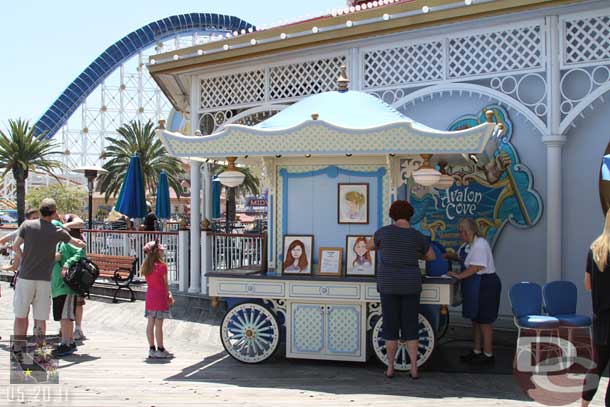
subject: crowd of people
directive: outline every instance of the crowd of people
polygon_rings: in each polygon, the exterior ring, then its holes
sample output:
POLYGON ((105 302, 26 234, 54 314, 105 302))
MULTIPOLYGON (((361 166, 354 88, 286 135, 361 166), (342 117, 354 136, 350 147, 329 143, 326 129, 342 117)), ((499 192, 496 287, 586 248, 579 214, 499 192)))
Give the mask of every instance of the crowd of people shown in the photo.
MULTIPOLYGON (((73 290, 66 282, 65 278, 73 266, 86 256, 85 248, 86 244, 80 230, 84 227, 84 221, 75 214, 58 215, 55 201, 51 199, 43 199, 39 209, 26 210, 26 219, 16 231, 1 238, 0 245, 13 241, 14 261, 8 268, 15 271, 13 308, 15 317, 12 352, 17 361, 22 360, 27 338, 30 310, 34 320, 33 336, 38 343, 45 343, 46 323, 52 310, 54 320, 60 323, 60 342, 52 351, 53 357, 63 357, 74 353, 77 349, 76 342, 86 339, 82 329, 83 307, 86 298, 73 290)), ((153 241, 146 244, 144 249, 146 256, 139 273, 147 280, 146 308, 145 315, 148 320, 147 335, 150 345, 149 357, 158 358, 169 358, 174 356, 164 348, 163 337, 163 320, 169 317, 169 306, 173 301, 167 280, 167 266, 163 260, 165 249, 159 242, 153 241)), ((154 230, 154 213, 150 207, 147 218, 154 230)))
MULTIPOLYGON (((34 337, 44 339, 47 321, 52 307, 54 320, 60 322, 60 342, 53 352, 56 357, 70 355, 77 350, 76 341, 85 339, 82 328, 84 298, 72 290, 64 280, 70 268, 86 255, 85 250, 86 244, 81 233, 84 221, 74 214, 59 215, 53 199, 44 199, 38 210, 33 209, 26 211, 26 218, 17 231, 0 239, 0 246, 14 239, 15 260, 11 267, 18 271, 14 287, 14 340, 12 352, 17 359, 21 358, 28 328, 28 318, 31 310, 34 321, 34 337)), ((410 361, 410 378, 419 379, 417 363, 419 332, 418 316, 422 282, 418 260, 434 261, 437 257, 428 239, 409 224, 415 210, 407 201, 394 201, 388 213, 395 223, 380 228, 368 243, 367 250, 376 250, 378 266, 376 276, 384 324, 383 332, 389 361, 395 360, 399 340, 405 343, 410 361)), ((462 280, 463 303, 462 315, 472 321, 474 347, 466 354, 461 356, 461 361, 481 365, 494 364, 492 323, 497 319, 501 292, 501 282, 496 273, 491 247, 481 235, 474 220, 467 218, 459 222, 459 232, 464 243, 456 253, 445 253, 442 257, 460 262, 461 272, 447 272, 449 276, 462 280)), ((602 234, 591 244, 587 259, 584 286, 592 293, 593 315, 593 358, 596 366, 582 395, 582 405, 587 406, 597 390, 600 375, 610 362, 610 297, 605 293, 610 287, 610 210, 602 234)), ((157 241, 151 241, 144 246, 145 259, 140 269, 147 282, 145 316, 148 320, 146 332, 150 358, 170 358, 174 356, 165 348, 163 338, 163 322, 170 316, 169 308, 174 301, 168 285, 168 268, 164 261, 165 247, 157 241)), ((385 375, 389 378, 395 377, 394 364, 389 362, 385 375)), ((154 216, 148 216, 143 226, 154 228, 154 216)), ((606 392, 606 405, 610 405, 610 387, 606 392)))

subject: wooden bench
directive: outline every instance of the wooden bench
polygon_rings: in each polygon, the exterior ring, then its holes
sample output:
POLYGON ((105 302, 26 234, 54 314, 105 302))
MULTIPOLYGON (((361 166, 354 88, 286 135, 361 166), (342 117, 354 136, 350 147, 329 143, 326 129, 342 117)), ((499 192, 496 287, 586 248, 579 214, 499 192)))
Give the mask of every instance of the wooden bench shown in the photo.
POLYGON ((131 297, 131 302, 135 301, 135 295, 133 291, 129 286, 132 282, 137 271, 138 261, 137 257, 123 256, 114 256, 88 253, 87 256, 91 261, 97 265, 100 271, 99 278, 111 279, 117 286, 113 298, 113 303, 117 302, 116 298, 119 291, 124 288, 130 291, 131 297))

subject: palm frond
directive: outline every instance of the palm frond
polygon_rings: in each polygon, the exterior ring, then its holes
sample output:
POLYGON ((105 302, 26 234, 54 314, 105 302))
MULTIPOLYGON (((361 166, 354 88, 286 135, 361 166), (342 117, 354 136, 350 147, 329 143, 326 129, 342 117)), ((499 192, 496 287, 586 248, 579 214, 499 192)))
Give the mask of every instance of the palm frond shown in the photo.
POLYGON ((174 157, 169 156, 164 146, 156 137, 154 124, 150 120, 144 124, 139 121, 133 121, 122 126, 116 131, 121 137, 107 137, 105 150, 102 156, 107 160, 103 167, 109 172, 101 175, 98 184, 98 190, 105 191, 105 199, 116 196, 119 192, 129 165, 131 157, 135 154, 139 154, 146 190, 150 193, 155 193, 160 173, 163 169, 167 173, 169 186, 180 196, 181 189, 180 180, 184 175, 181 161, 174 157))

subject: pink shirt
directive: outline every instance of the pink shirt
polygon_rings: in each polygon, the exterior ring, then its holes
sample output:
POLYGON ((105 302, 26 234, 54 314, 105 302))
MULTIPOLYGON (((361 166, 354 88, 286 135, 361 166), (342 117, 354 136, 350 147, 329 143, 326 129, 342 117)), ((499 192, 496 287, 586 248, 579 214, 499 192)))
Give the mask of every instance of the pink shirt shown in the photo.
POLYGON ((166 290, 166 284, 164 279, 167 275, 167 266, 162 263, 154 263, 153 272, 145 277, 148 286, 146 296, 146 300, 145 309, 149 311, 168 311, 169 309, 168 294, 166 290))

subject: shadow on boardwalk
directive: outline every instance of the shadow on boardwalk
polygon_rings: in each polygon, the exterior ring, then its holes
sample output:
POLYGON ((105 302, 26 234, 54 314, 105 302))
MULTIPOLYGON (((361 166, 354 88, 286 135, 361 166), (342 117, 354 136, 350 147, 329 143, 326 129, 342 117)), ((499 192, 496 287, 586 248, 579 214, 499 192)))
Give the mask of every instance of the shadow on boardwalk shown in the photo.
MULTIPOLYGON (((200 362, 183 369, 181 373, 166 378, 167 381, 190 382, 207 382, 253 388, 298 390, 302 392, 310 392, 343 395, 355 394, 362 395, 407 396, 428 399, 459 398, 463 397, 500 400, 529 401, 527 397, 520 392, 511 375, 506 375, 495 380, 493 386, 482 386, 480 374, 439 373, 428 368, 421 369, 421 379, 417 381, 411 380, 406 372, 399 372, 395 378, 389 379, 383 375, 383 366, 374 359, 364 363, 290 359, 284 358, 284 350, 282 346, 275 355, 264 363, 253 365, 244 364, 234 360, 225 351, 208 356, 200 362)), ((506 371, 494 373, 506 374, 506 371)))

